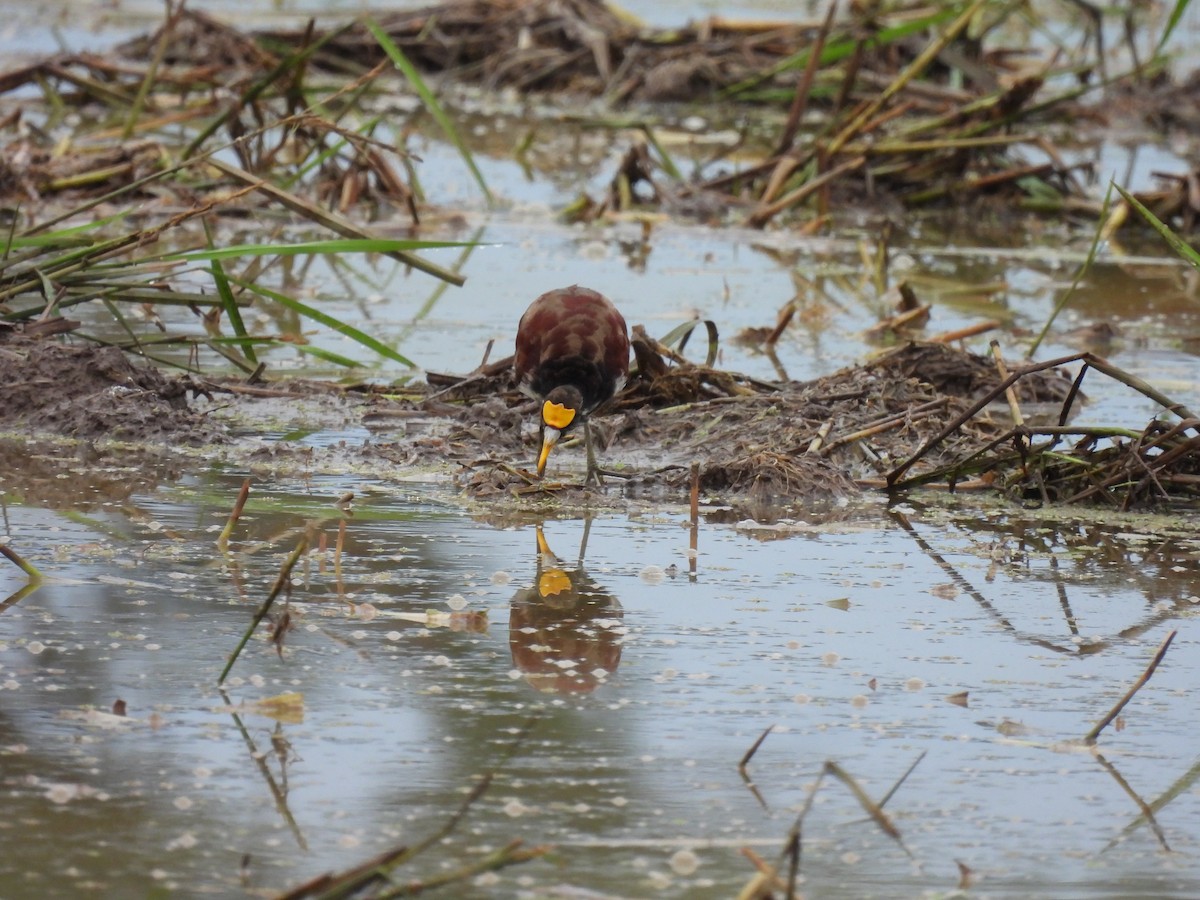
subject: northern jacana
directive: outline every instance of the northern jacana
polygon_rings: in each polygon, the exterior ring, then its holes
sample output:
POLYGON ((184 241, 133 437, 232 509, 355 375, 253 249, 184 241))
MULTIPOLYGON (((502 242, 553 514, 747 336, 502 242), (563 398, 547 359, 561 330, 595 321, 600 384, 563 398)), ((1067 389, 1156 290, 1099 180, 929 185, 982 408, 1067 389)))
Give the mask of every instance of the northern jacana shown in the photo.
POLYGON ((543 477, 549 454, 559 440, 582 421, 587 453, 587 475, 584 483, 600 482, 601 471, 596 464, 588 416, 599 406, 613 397, 626 381, 629 365, 629 342, 625 320, 613 304, 598 292, 577 285, 548 292, 535 299, 520 319, 516 341, 514 369, 519 387, 542 402, 540 413, 542 444, 537 463, 537 475, 543 477))

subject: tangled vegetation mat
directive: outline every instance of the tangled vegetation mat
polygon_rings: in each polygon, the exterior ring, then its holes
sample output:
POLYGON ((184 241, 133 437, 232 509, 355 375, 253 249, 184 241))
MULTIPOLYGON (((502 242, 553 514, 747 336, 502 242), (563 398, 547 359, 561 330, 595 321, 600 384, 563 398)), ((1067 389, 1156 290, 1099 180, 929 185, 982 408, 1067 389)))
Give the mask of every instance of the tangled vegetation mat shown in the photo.
MULTIPOLYGON (((607 494, 654 499, 685 497, 693 481, 709 497, 731 501, 753 513, 850 497, 858 492, 936 484, 962 489, 994 489, 1023 501, 1099 502, 1137 509, 1200 496, 1200 419, 1149 386, 1089 353, 1075 358, 1077 378, 1052 363, 1013 368, 939 343, 908 343, 865 363, 813 381, 769 383, 690 362, 635 329, 638 370, 596 424, 605 463, 627 477, 610 479, 607 494), (1163 404, 1179 421, 1154 420, 1142 430, 1070 426, 1071 413, 1083 400, 1079 387, 1088 370, 1115 379, 1163 404)), ((322 402, 335 397, 347 418, 367 425, 378 437, 338 452, 351 458, 384 460, 395 477, 446 467, 477 498, 504 499, 593 492, 582 486, 582 451, 560 450, 544 482, 529 471, 536 448, 534 404, 515 388, 509 359, 492 363, 465 377, 430 376, 437 384, 404 388, 363 384, 350 389, 301 379, 264 384, 165 376, 111 349, 11 335, 0 343, 0 382, 10 386, 0 417, 0 429, 35 436, 57 435, 100 446, 112 440, 150 447, 232 440, 227 403, 236 397, 239 415, 253 417, 254 402, 279 397, 322 402)), ((312 463, 313 449, 295 449, 312 463)), ((236 445, 221 451, 236 458, 236 445)))

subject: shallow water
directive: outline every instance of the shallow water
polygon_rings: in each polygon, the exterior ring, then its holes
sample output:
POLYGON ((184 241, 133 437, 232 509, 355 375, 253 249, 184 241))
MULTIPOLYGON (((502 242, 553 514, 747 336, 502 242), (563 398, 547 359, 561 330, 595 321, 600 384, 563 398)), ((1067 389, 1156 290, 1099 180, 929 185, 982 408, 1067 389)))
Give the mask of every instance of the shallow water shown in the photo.
MULTIPOLYGON (((549 858, 478 878, 463 896, 560 896, 568 884, 614 896, 731 896, 753 875, 744 847, 773 861, 826 761, 835 761, 878 801, 914 762, 917 767, 885 806, 904 847, 873 825, 845 787, 827 777, 804 821, 802 874, 811 897, 913 896, 955 888, 959 860, 973 871, 981 897, 1191 897, 1200 892, 1200 796, 1190 688, 1197 680, 1195 527, 1161 539, 1163 521, 1127 517, 1109 524, 998 510, 877 506, 774 527, 701 525, 694 577, 683 515, 599 515, 586 528, 585 578, 576 568, 584 522, 547 520, 543 533, 561 563, 537 560, 534 518, 498 526, 464 512, 437 490, 319 480, 257 485, 228 557, 213 550, 237 478, 210 474, 78 510, 15 503, 8 478, 3 536, 51 578, 0 615, 0 748, 8 810, 1 876, 6 896, 141 895, 159 885, 193 895, 279 889, 435 832, 484 774, 494 779, 452 834, 405 870, 406 877, 430 877, 516 838, 557 847, 549 858), (283 659, 259 635, 240 656, 221 694, 215 680, 308 523, 329 542, 296 568, 283 659), (1098 743, 1104 761, 1076 743, 1135 680, 1170 629, 1179 631, 1163 665, 1098 743), (339 494, 358 490, 337 574, 334 563, 339 494), (1118 776, 1154 810, 1170 854, 1145 825, 1118 776), (774 728, 748 765, 759 798, 738 775, 738 762, 766 727, 774 728), (281 710, 258 705, 288 692, 300 696, 281 710), (118 698, 127 704, 127 719, 107 714, 118 698)), ((0 591, 16 591, 21 581, 5 566, 0 591)))
MULTIPOLYGON (((493 781, 452 833, 404 869, 406 879, 442 875, 515 838, 557 848, 547 858, 472 880, 454 896, 732 897, 754 875, 745 848, 774 863, 827 761, 834 761, 877 802, 916 764, 885 806, 901 842, 873 823, 844 784, 826 776, 803 823, 802 888, 809 897, 914 897, 952 893, 969 867, 974 897, 1200 897, 1200 766, 1194 736, 1200 549, 1195 511, 1154 518, 998 507, 974 497, 879 500, 764 527, 706 505, 693 577, 687 518, 676 509, 540 521, 535 511, 504 519, 440 486, 324 475, 303 481, 262 468, 233 472, 217 461, 100 475, 36 459, 0 474, 0 537, 44 570, 48 582, 0 610, 0 778, 6 797, 0 896, 266 895, 437 832, 485 775, 493 781), (282 659, 258 632, 219 691, 216 679, 289 554, 310 527, 326 541, 296 568, 282 659), (1179 630, 1164 663, 1090 753, 1078 742, 1133 683, 1171 629, 1179 630), (252 499, 227 557, 213 549, 245 474, 256 477, 252 499), (749 764, 747 785, 737 764, 767 727, 773 728, 749 764), (537 555, 537 524, 561 563, 537 555), (352 516, 334 504, 348 490, 357 494, 352 516), (1140 803, 1153 809, 1161 839, 1143 822, 1140 803), (346 541, 337 569, 333 549, 343 520, 346 541), (576 563, 586 533, 585 578, 576 563)), ((453 151, 420 133, 412 139, 426 191, 460 220, 427 222, 422 236, 479 240, 461 266, 467 285, 436 295, 434 281, 375 258, 320 261, 284 286, 389 342, 427 369, 461 372, 508 352, 518 314, 538 292, 578 281, 601 289, 656 335, 696 315, 715 320, 723 335, 720 365, 761 377, 814 378, 861 359, 872 349, 861 335, 887 308, 862 266, 879 233, 871 222, 828 239, 672 224, 569 228, 552 218, 582 190, 599 196, 634 135, 479 111, 467 97, 483 170, 501 202, 489 212, 453 151), (773 360, 731 337, 765 325, 795 296, 800 310, 773 360), (546 130, 544 157, 527 171, 509 157, 531 120, 546 130)), ((1089 248, 1091 225, 1015 234, 1001 222, 924 223, 893 239, 892 273, 935 302, 931 333, 998 317, 1010 361, 1045 320, 1089 248)), ((1200 315, 1194 279, 1156 248, 1109 246, 1038 357, 1092 347, 1196 409, 1200 315), (1119 330, 1112 343, 1085 344, 1071 329, 1102 322, 1119 330)), ((1082 420, 1140 428, 1157 410, 1144 397, 1096 378, 1082 420)), ((287 407, 256 423, 266 446, 290 436, 317 449, 386 438, 350 424, 295 436, 287 407)), ((675 133, 677 161, 706 158, 713 136, 697 122, 675 133)), ((1179 163, 1171 146, 1137 153, 1132 178, 1179 163)), ((1128 162, 1119 146, 1091 148, 1102 182, 1128 162)), ((272 371, 312 370, 312 359, 286 349, 271 352, 272 371)), ((0 597, 20 591, 24 577, 0 560, 0 597)), ((320 331, 316 344, 361 359, 357 345, 320 331)), ((252 326, 271 333, 296 324, 267 311, 252 326)), ((169 327, 199 334, 199 323, 181 313, 169 327)), ((379 380, 411 373, 378 364, 379 380)), ((429 255, 450 266, 457 250, 429 255)))

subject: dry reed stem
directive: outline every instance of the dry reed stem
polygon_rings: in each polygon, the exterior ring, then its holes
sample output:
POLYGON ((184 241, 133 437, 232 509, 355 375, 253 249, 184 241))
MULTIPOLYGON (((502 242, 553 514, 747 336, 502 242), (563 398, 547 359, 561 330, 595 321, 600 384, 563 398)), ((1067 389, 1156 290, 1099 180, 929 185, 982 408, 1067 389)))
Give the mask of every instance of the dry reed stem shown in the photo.
POLYGON ((830 156, 837 154, 847 142, 863 131, 864 127, 892 97, 896 96, 907 84, 923 72, 934 60, 967 26, 988 0, 975 0, 944 32, 924 49, 921 54, 857 115, 830 143, 827 151, 830 156))
POLYGON ((747 777, 746 767, 768 736, 773 730, 775 725, 768 725, 753 743, 743 756, 739 763, 738 768, 743 777, 747 777))
POLYGON ((336 583, 339 585, 339 593, 344 592, 344 585, 342 575, 342 560, 346 534, 346 521, 344 518, 339 521, 338 533, 335 546, 334 559, 334 574, 336 583))
MULTIPOLYGON (((1005 391, 1005 396, 1008 403, 1013 424, 1018 428, 1022 427, 1025 421, 1019 405, 1014 382, 1005 391)), ((1008 380, 1010 373, 1006 364, 998 340, 992 340, 989 345, 991 351, 994 358, 998 374, 1002 381, 1008 380)))
POLYGON ((745 224, 749 227, 762 228, 776 215, 783 210, 800 203, 829 183, 844 174, 862 167, 866 161, 865 157, 859 156, 846 161, 811 179, 795 190, 774 202, 762 204, 747 217, 745 224))
POLYGON ((1003 323, 997 320, 985 320, 976 324, 959 329, 927 337, 925 340, 932 343, 950 343, 1003 327, 1003 323))
MULTIPOLYGON (((1059 367, 1074 362, 1084 362, 1084 368, 1092 367, 1154 400, 1168 410, 1185 419, 1197 419, 1186 407, 1170 399, 1142 379, 1119 369, 1092 353, 1084 352, 1022 367, 1001 381, 999 385, 983 395, 963 413, 887 475, 889 486, 894 489, 905 485, 901 478, 914 464, 961 427, 1023 376, 1031 373, 1059 367)), ((1075 392, 1068 396, 1061 416, 1065 419, 1075 392)))
POLYGON ((251 636, 268 612, 278 596, 289 582, 290 572, 309 547, 309 537, 306 533, 285 561, 269 595, 257 611, 249 627, 245 632, 229 658, 217 681, 218 687, 222 684, 251 636))
MULTIPOLYGON (((750 848, 744 846, 740 851, 744 857, 748 859, 756 870, 755 874, 739 892, 736 896, 736 900, 758 900, 773 897, 776 890, 783 891, 788 891, 788 886, 779 875, 775 868, 750 848)), ((784 896, 795 896, 789 892, 784 896)))
POLYGON ((1126 693, 1094 727, 1083 737, 1083 743, 1090 746, 1095 744, 1099 735, 1120 713, 1138 691, 1148 682, 1163 659, 1170 645, 1177 634, 1177 630, 1171 630, 1164 639, 1144 671, 1126 693))
POLYGON ((778 315, 776 324, 771 332, 766 339, 765 344, 769 348, 776 344, 784 331, 793 319, 796 311, 796 303, 797 297, 793 296, 780 310, 778 315))
MULTIPOLYGON (((211 157, 207 163, 227 175, 247 185, 249 189, 257 191, 295 212, 345 237, 359 239, 379 239, 381 237, 335 213, 326 210, 308 201, 240 168, 211 157)), ((403 251, 387 251, 387 255, 413 268, 460 287, 465 281, 465 277, 437 265, 416 255, 403 251)))

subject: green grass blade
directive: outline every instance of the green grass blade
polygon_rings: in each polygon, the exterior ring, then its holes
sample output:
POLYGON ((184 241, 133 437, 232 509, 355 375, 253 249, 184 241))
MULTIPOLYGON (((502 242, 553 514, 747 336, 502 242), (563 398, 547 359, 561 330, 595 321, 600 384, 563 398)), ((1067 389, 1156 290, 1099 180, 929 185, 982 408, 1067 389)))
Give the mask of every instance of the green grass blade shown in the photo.
POLYGON ((11 235, 5 245, 5 254, 12 249, 39 248, 52 248, 60 246, 82 246, 92 243, 92 240, 83 235, 87 232, 101 228, 127 217, 133 210, 124 210, 113 215, 96 219, 83 224, 35 235, 11 235))
MULTIPOLYGON (((877 47, 891 44, 928 29, 936 27, 952 19, 958 12, 957 4, 950 4, 929 15, 883 29, 869 38, 869 43, 877 47)), ((806 48, 766 69, 719 91, 722 96, 735 97, 758 86, 782 72, 805 67, 808 63, 810 49, 806 48)), ((820 66, 825 67, 848 57, 853 53, 857 43, 857 39, 842 39, 828 42, 819 58, 820 66)))
POLYGON ((127 319, 110 299, 106 296, 102 296, 101 300, 108 310, 110 314, 119 324, 128 336, 136 348, 139 355, 145 356, 145 351, 139 339, 129 324, 127 319))
POLYGON ((233 282, 265 298, 275 301, 291 311, 321 324, 359 343, 380 355, 411 368, 416 368, 415 363, 390 347, 362 331, 296 299, 254 284, 245 282, 235 278, 233 282))
POLYGON ((157 261, 175 261, 192 262, 218 260, 248 256, 290 256, 316 254, 366 253, 386 253, 468 246, 466 242, 399 239, 356 239, 346 238, 283 244, 267 244, 245 245, 170 253, 148 258, 157 261))
MULTIPOLYGON (((252 366, 257 366, 258 360, 242 318, 239 307, 230 287, 229 281, 220 260, 214 258, 210 263, 210 272, 223 309, 236 336, 242 339, 240 345, 247 360, 252 366)), ((204 228, 210 249, 213 243, 212 234, 209 224, 205 221, 204 228)))
POLYGON ((222 307, 236 336, 240 339, 239 344, 247 360, 253 365, 257 365, 258 361, 252 342, 244 324, 236 299, 233 295, 228 278, 220 261, 215 259, 210 262, 214 284, 221 300, 222 307))
POLYGON ((1177 0, 1169 17, 1166 25, 1155 49, 1155 56, 1158 56, 1163 50, 1187 8, 1190 4, 1190 0, 1177 0))
POLYGON ((292 173, 281 180, 280 184, 284 189, 291 190, 308 174, 336 156, 344 148, 349 145, 349 141, 343 138, 313 156, 292 173))
POLYGON ((1180 257, 1200 270, 1200 254, 1191 246, 1181 238, 1130 193, 1114 182, 1112 186, 1164 239, 1180 257))
POLYGON ((290 344, 294 349, 322 360, 347 368, 366 368, 364 364, 354 359, 321 348, 303 344, 290 344))
POLYGON ((366 18, 366 25, 382 48, 396 67, 410 83, 425 107, 457 149, 480 187, 489 205, 493 204, 493 197, 481 172, 478 168, 470 151, 447 115, 416 69, 390 37, 372 18, 366 18))
MULTIPOLYGON (((436 286, 429 297, 400 333, 395 342, 399 344, 404 342, 418 323, 425 319, 450 286, 447 282, 442 282, 436 286)), ((484 232, 482 225, 475 231, 472 241, 468 242, 457 259, 450 268, 454 273, 461 273, 476 247, 481 245, 478 239, 484 232)))
POLYGON ((652 128, 647 125, 642 128, 647 140, 656 152, 663 168, 669 177, 676 181, 682 182, 685 178, 657 138, 652 128))
POLYGON ((1101 243, 1110 208, 1111 188, 1121 189, 1112 182, 1109 190, 1106 194, 1093 239, 1086 258, 1077 271, 1071 284, 1067 290, 1059 299, 1047 320, 1027 351, 1026 358, 1032 358, 1047 335, 1053 323, 1064 308, 1093 264, 1101 243))
POLYGON ((132 137, 163 62, 170 42, 174 35, 174 29, 182 14, 182 6, 177 12, 168 3, 162 27, 150 65, 147 69, 135 96, 123 129, 122 139, 127 141, 132 137))

